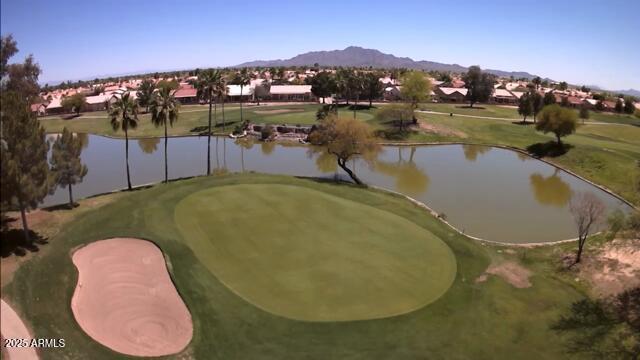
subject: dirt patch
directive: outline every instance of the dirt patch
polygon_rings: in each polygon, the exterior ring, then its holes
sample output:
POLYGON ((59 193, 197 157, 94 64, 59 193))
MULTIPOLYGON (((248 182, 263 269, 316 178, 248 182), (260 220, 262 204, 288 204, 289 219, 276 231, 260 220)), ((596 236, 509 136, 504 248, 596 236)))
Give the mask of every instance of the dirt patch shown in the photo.
POLYGON ((616 239, 604 245, 596 255, 583 257, 579 270, 579 277, 589 282, 595 295, 603 297, 617 294, 625 290, 635 287, 640 286, 640 239, 616 239))
POLYGON ((130 238, 116 238, 94 242, 76 251, 71 258, 79 273, 78 282, 71 301, 71 308, 78 323, 83 330, 96 341, 119 353, 136 356, 163 356, 179 353, 190 343, 193 333, 193 326, 191 316, 170 278, 162 252, 156 245, 149 241, 130 238))
POLYGON ((271 115, 287 113, 298 112, 303 112, 306 110, 302 109, 272 109, 268 110, 254 110, 253 112, 260 115, 271 115))
POLYGON ((475 280, 476 283, 481 283, 487 280, 489 275, 493 275, 500 278, 517 288, 527 288, 532 286, 529 277, 531 276, 531 272, 527 269, 516 263, 511 261, 507 261, 499 264, 492 264, 486 269, 484 273, 475 280))
POLYGON ((458 130, 452 129, 443 125, 428 123, 421 121, 419 124, 419 129, 426 133, 430 133, 443 136, 451 136, 461 138, 466 138, 469 136, 463 132, 458 130))

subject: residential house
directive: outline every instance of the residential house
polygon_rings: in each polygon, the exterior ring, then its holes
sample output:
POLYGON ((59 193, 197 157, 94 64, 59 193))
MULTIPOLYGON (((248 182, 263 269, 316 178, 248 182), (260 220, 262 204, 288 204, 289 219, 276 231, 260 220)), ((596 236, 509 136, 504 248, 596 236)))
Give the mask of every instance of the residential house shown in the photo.
POLYGON ((103 93, 99 95, 86 97, 86 111, 97 111, 106 110, 107 106, 108 105, 106 105, 110 97, 110 96, 103 93))
POLYGON ((518 98, 515 96, 509 91, 505 89, 494 89, 493 95, 492 96, 492 100, 497 103, 509 104, 513 104, 517 102, 518 98))
POLYGON ((315 96, 311 93, 311 85, 272 85, 270 88, 270 99, 276 101, 314 101, 316 100, 315 96))
POLYGON ((36 103, 38 104, 33 104, 30 106, 31 112, 36 114, 36 116, 42 116, 46 115, 46 108, 47 104, 43 103, 36 103))
POLYGON ((234 84, 230 85, 227 85, 227 100, 232 102, 236 101, 240 101, 241 97, 245 101, 249 101, 253 99, 254 88, 249 85, 242 86, 234 84))
POLYGON ((456 102, 460 103, 464 102, 468 91, 468 89, 464 88, 443 87, 439 87, 434 90, 439 100, 445 102, 456 102))
POLYGON ((400 100, 401 96, 401 86, 386 86, 384 90, 383 95, 383 99, 386 101, 395 101, 400 100))
POLYGON ((46 106, 46 114, 60 114, 64 112, 64 110, 61 104, 61 98, 59 97, 55 97, 57 98, 52 98, 51 102, 46 106))
POLYGON ((197 90, 191 85, 184 85, 174 92, 174 97, 182 104, 190 104, 197 103, 198 99, 197 98, 197 90))

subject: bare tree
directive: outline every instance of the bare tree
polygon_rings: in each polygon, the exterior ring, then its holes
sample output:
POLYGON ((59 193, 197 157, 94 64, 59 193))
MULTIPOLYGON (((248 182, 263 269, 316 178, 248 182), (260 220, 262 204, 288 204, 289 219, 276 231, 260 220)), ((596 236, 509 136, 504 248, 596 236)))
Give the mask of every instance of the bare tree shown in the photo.
POLYGON ((581 255, 588 236, 592 227, 596 225, 602 218, 606 209, 602 201, 595 195, 591 192, 584 191, 574 194, 570 202, 570 211, 573 216, 578 232, 578 249, 576 259, 574 264, 579 263, 581 259, 581 255))

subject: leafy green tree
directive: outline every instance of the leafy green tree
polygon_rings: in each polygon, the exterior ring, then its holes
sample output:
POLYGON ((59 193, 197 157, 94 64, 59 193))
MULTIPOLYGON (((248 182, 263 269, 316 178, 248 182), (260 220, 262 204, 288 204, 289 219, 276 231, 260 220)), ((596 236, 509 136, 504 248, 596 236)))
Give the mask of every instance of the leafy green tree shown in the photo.
POLYGON ((362 122, 355 119, 346 118, 342 118, 335 116, 329 116, 323 120, 319 126, 309 136, 310 142, 318 146, 314 147, 312 151, 325 151, 335 156, 338 164, 350 177, 357 184, 363 184, 354 171, 347 166, 348 161, 356 156, 362 157, 365 161, 372 162, 379 147, 369 126, 362 122))
POLYGON ((2 135, 0 143, 0 154, 1 162, 0 171, 1 201, 9 206, 16 205, 20 210, 25 239, 29 244, 31 240, 26 215, 26 211, 37 207, 51 189, 50 175, 47 157, 49 147, 44 128, 40 125, 39 121, 28 109, 29 104, 23 94, 12 91, 2 92, 2 110, 0 114, 0 125, 2 129, 2 135))
POLYGON ((584 105, 581 105, 579 112, 579 118, 582 119, 584 125, 585 120, 589 119, 590 115, 588 108, 584 105))
POLYGON ((478 102, 487 102, 490 98, 493 92, 493 85, 495 80, 493 75, 483 72, 480 67, 475 65, 468 68, 468 72, 463 76, 463 80, 468 91, 466 97, 469 102, 471 107, 478 102))
POLYGON ((598 99, 596 103, 595 108, 598 111, 604 111, 605 107, 604 102, 602 99, 598 99))
POLYGON ((137 99, 139 106, 145 107, 147 114, 149 111, 149 106, 153 96, 155 89, 156 91, 156 86, 154 82, 149 79, 144 79, 140 84, 137 93, 137 99))
POLYGON ((257 101, 257 105, 260 105, 260 100, 269 96, 270 90, 270 83, 266 80, 264 80, 261 84, 257 85, 254 89, 254 94, 257 101))
POLYGON ((580 90, 585 93, 588 93, 592 90, 591 89, 587 87, 584 85, 583 85, 580 90))
POLYGON ((626 99, 625 97, 624 107, 623 111, 627 114, 634 114, 634 113, 636 109, 632 98, 628 97, 626 99))
POLYGON ((540 93, 533 91, 535 92, 530 92, 530 97, 533 111, 534 123, 536 122, 538 114, 542 110, 545 105, 544 104, 542 95, 540 95, 540 93))
MULTIPOLYGON (((207 175, 211 175, 211 153, 210 148, 212 128, 212 107, 213 109, 214 119, 217 111, 218 88, 222 78, 222 73, 216 69, 208 69, 202 71, 198 76, 198 80, 193 84, 197 90, 197 97, 202 101, 206 101, 208 104, 208 128, 207 137, 208 135, 207 144, 207 175)), ((215 122, 217 126, 217 118, 215 122)))
POLYGON ((247 68, 244 68, 240 71, 235 73, 231 80, 231 84, 240 85, 240 119, 242 124, 244 122, 243 113, 243 100, 242 96, 244 87, 249 85, 251 79, 248 72, 247 68))
POLYGON ((221 103, 222 121, 222 125, 223 133, 225 130, 226 123, 225 112, 225 102, 228 95, 228 88, 227 86, 228 82, 226 76, 221 76, 217 83, 215 88, 215 92, 217 97, 221 103))
POLYGON ((544 97, 543 98, 543 106, 551 105, 556 103, 556 99, 554 95, 550 90, 549 92, 545 93, 544 97))
POLYGON ((555 135, 559 146, 563 145, 560 138, 572 134, 576 128, 576 113, 571 109, 563 108, 556 104, 544 107, 540 113, 539 118, 536 124, 536 130, 541 131, 546 134, 550 132, 555 135))
POLYGON ((0 77, 4 77, 7 73, 8 69, 8 60, 14 55, 18 52, 17 43, 13 38, 12 34, 0 37, 0 77))
POLYGON ((356 114, 358 106, 359 99, 364 90, 364 79, 361 73, 354 73, 348 79, 347 85, 349 89, 350 94, 355 97, 355 104, 353 107, 353 118, 356 119, 356 114))
POLYGON ((315 96, 322 99, 322 103, 325 104, 325 98, 330 96, 337 91, 337 85, 334 77, 331 73, 324 71, 320 72, 309 80, 308 83, 311 87, 311 91, 313 94, 315 96))
POLYGON ((561 99, 560 106, 567 107, 571 106, 570 105, 569 101, 567 96, 562 96, 561 99))
POLYGON ((156 87, 159 89, 164 88, 168 88, 172 90, 176 90, 180 87, 179 83, 175 80, 170 80, 164 79, 162 80, 161 80, 156 83, 156 87))
POLYGON ((567 338, 567 351, 573 354, 583 354, 594 359, 638 359, 640 355, 640 288, 636 287, 624 291, 615 296, 599 299, 587 298, 574 302, 568 312, 560 317, 550 328, 567 338))
POLYGON ((559 83, 557 87, 558 89, 563 91, 568 89, 568 85, 567 82, 563 81, 559 83))
POLYGON ((138 118, 138 106, 136 101, 131 97, 128 91, 115 98, 115 100, 111 105, 109 112, 110 123, 114 131, 123 130, 125 134, 125 147, 126 171, 128 190, 132 189, 129 166, 129 147, 128 130, 137 128, 138 118))
POLYGON ((533 105, 531 99, 530 93, 525 93, 520 97, 518 107, 518 113, 523 116, 523 123, 527 123, 526 122, 527 117, 532 115, 533 113, 533 105))
POLYGON ((375 116, 376 121, 382 124, 399 124, 400 131, 404 131, 404 126, 405 122, 411 121, 414 117, 414 110, 410 105, 406 104, 391 104, 380 108, 376 113, 375 116))
POLYGON ((86 107, 86 96, 81 93, 76 93, 76 94, 63 98, 61 104, 64 109, 70 112, 72 111, 79 115, 82 110, 86 107))
POLYGON ((68 187, 69 197, 69 207, 73 207, 74 203, 73 197, 72 186, 81 182, 88 171, 87 167, 81 161, 81 154, 83 147, 82 138, 74 136, 65 126, 61 135, 59 135, 53 144, 51 158, 51 170, 55 184, 61 187, 68 187))
POLYGON ((167 155, 168 133, 168 124, 172 127, 178 118, 180 104, 174 95, 174 91, 167 87, 164 87, 154 94, 150 104, 151 118, 152 123, 157 127, 162 125, 164 128, 164 143, 165 177, 165 183, 168 183, 168 159, 167 155))
POLYGON ((6 37, 0 37, 0 77, 2 80, 2 90, 6 92, 11 92, 24 96, 28 103, 32 103, 38 96, 40 89, 38 82, 38 78, 41 72, 39 65, 35 61, 32 55, 27 56, 23 63, 16 63, 8 64, 9 59, 19 51, 16 43, 11 34, 6 37))
POLYGON ((624 107, 623 102, 621 98, 618 98, 616 102, 614 110, 616 111, 614 112, 621 113, 623 111, 624 107))
POLYGON ((351 79, 354 75, 352 70, 347 69, 338 69, 336 73, 336 83, 337 91, 341 97, 345 99, 348 105, 351 97, 351 89, 350 87, 351 79))
POLYGON ((369 102, 369 108, 371 108, 373 100, 381 97, 383 93, 384 89, 384 85, 380 82, 379 78, 380 78, 379 74, 373 73, 367 73, 364 78, 364 95, 368 98, 369 102))
POLYGON ((534 85, 536 90, 538 90, 541 84, 542 80, 539 76, 535 76, 531 81, 534 85))
POLYGON ((402 78, 401 97, 410 104, 412 110, 416 110, 420 102, 425 102, 430 98, 431 84, 430 80, 426 77, 424 73, 420 71, 408 71, 402 78))

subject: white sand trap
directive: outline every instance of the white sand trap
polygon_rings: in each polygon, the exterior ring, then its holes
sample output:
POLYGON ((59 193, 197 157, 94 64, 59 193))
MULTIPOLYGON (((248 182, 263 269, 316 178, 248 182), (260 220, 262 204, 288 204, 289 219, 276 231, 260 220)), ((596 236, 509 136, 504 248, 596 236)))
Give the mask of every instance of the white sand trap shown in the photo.
POLYGON ((192 338, 193 326, 190 313, 175 288, 169 276, 161 250, 154 244, 148 241, 130 238, 115 238, 94 242, 76 251, 73 255, 72 259, 79 272, 78 282, 71 303, 71 307, 77 322, 86 333, 98 342, 117 352, 137 356, 160 356, 178 353, 186 347, 192 338))
MULTIPOLYGON (((3 339, 22 339, 30 341, 32 338, 27 328, 15 311, 2 299, 0 309, 0 315, 1 321, 0 330, 3 339)), ((6 347, 5 349, 10 360, 27 360, 38 359, 35 348, 29 347, 6 347)), ((4 347, 4 341, 2 345, 4 347)))

